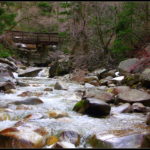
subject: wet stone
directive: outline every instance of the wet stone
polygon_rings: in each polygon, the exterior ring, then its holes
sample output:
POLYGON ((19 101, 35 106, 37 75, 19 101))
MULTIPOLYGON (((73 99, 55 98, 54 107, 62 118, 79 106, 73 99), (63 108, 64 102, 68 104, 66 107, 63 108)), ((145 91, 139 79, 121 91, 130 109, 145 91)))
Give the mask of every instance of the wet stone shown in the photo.
POLYGON ((132 104, 132 111, 135 112, 146 112, 147 111, 145 106, 141 103, 136 103, 132 104))
POLYGON ((62 141, 68 142, 73 144, 77 146, 78 145, 80 144, 80 136, 77 132, 73 131, 63 131, 60 135, 59 140, 62 141))
POLYGON ((139 148, 143 145, 142 144, 144 137, 142 134, 134 134, 122 136, 121 137, 113 135, 114 134, 99 135, 97 134, 90 138, 89 142, 93 147, 94 148, 139 148))
POLYGON ((35 97, 36 98, 28 98, 24 100, 20 101, 16 101, 10 104, 20 105, 22 104, 29 105, 36 105, 41 104, 44 102, 40 99, 35 97))
POLYGON ((40 148, 44 146, 45 144, 45 138, 48 133, 44 128, 36 126, 36 125, 31 124, 29 123, 19 122, 13 126, 9 128, 3 129, 5 130, 0 131, 0 148, 40 148), (38 132, 41 131, 43 132, 38 132))
POLYGON ((121 105, 120 106, 116 107, 115 108, 112 112, 113 113, 127 113, 131 112, 131 104, 127 103, 121 105))
POLYGON ((92 98, 89 98, 85 100, 82 100, 76 103, 73 109, 75 111, 79 113, 86 114, 93 117, 103 117, 110 114, 111 107, 110 106, 110 105, 102 101, 92 98))
POLYGON ((138 102, 142 103, 146 106, 150 106, 150 94, 149 94, 146 92, 134 89, 130 89, 129 91, 125 91, 118 94, 118 97, 121 102, 125 102, 132 103, 138 102))

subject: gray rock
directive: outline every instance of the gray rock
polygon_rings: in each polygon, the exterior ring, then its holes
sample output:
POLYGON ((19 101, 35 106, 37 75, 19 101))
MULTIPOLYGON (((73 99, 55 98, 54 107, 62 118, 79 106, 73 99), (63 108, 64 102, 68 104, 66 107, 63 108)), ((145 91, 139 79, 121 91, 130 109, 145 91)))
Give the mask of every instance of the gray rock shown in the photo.
POLYGON ((16 101, 10 104, 20 105, 22 104, 29 105, 33 105, 42 104, 43 102, 41 99, 34 97, 30 98, 26 98, 25 100, 20 101, 16 101))
POLYGON ((38 75, 38 73, 43 69, 39 68, 29 68, 25 70, 21 73, 20 72, 18 76, 21 77, 34 77, 38 75))
POLYGON ((94 98, 99 99, 105 102, 112 102, 114 98, 114 95, 112 93, 106 92, 102 90, 94 89, 96 88, 91 88, 90 90, 90 88, 86 90, 86 92, 85 97, 90 98, 94 98))
POLYGON ((140 78, 144 86, 149 87, 150 89, 150 68, 146 68, 140 75, 140 78))
MULTIPOLYGON (((134 134, 122 136, 121 137, 113 135, 114 134, 98 135, 94 135, 89 141, 91 145, 95 148, 141 148, 142 146, 142 144, 144 140, 144 135, 140 133, 138 134, 134 134)), ((144 145, 143 146, 144 148, 144 145)))
POLYGON ((59 82, 56 82, 54 86, 54 89, 59 90, 65 90, 65 88, 63 84, 59 82))
POLYGON ((59 140, 62 141, 68 142, 73 144, 77 146, 80 144, 80 136, 77 132, 73 131, 63 131, 60 135, 59 140))
POLYGON ((129 113, 131 110, 131 104, 127 103, 126 103, 124 104, 123 104, 117 107, 115 107, 115 110, 114 108, 112 112, 115 113, 129 113))
POLYGON ((135 66, 139 63, 139 59, 135 58, 131 58, 120 62, 119 66, 118 67, 119 71, 121 72, 125 72, 132 73, 130 72, 134 69, 134 65, 135 66))
POLYGON ((145 106, 141 103, 136 103, 132 104, 132 111, 135 112, 146 112, 147 111, 145 106))
POLYGON ((145 105, 146 106, 150 106, 150 94, 149 94, 146 92, 134 89, 130 89, 132 90, 122 92, 118 94, 118 97, 121 102, 133 103, 138 102, 139 102, 145 105))

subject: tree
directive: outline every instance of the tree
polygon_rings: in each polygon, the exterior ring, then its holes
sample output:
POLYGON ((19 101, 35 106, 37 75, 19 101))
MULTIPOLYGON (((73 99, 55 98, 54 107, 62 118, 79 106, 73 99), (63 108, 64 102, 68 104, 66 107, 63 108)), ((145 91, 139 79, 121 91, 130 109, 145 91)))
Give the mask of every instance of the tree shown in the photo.
POLYGON ((13 5, 13 3, 9 2, 0 2, 0 34, 3 34, 5 30, 8 30, 9 28, 10 27, 14 25, 15 25, 15 20, 16 14, 11 12, 9 12, 7 11, 9 7, 13 5))

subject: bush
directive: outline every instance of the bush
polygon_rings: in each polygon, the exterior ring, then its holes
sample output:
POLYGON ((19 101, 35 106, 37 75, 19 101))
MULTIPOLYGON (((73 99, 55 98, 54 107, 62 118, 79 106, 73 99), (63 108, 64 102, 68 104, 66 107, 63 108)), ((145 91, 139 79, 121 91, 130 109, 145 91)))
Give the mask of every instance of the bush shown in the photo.
POLYGON ((14 53, 13 54, 12 50, 5 48, 1 43, 0 46, 0 58, 6 58, 13 55, 14 53))

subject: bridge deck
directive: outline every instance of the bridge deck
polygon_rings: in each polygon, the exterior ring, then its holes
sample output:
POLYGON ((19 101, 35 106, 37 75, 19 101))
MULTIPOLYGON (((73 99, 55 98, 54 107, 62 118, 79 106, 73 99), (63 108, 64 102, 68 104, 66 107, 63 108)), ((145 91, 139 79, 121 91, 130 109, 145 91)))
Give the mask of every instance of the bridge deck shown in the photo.
POLYGON ((59 33, 41 33, 31 32, 15 31, 7 31, 7 32, 11 37, 13 41, 17 43, 32 44, 37 44, 52 45, 50 44, 58 45, 58 44, 61 40, 61 39, 58 34, 59 33))

